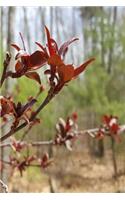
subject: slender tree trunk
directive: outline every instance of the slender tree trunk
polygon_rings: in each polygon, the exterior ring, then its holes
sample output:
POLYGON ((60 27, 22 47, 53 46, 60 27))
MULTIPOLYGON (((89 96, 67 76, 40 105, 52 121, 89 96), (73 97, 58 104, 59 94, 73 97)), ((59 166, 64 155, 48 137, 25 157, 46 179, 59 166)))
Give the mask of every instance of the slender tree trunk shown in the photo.
MULTIPOLYGON (((76 20, 75 11, 75 7, 72 8, 72 14, 71 12, 72 16, 72 29, 71 38, 74 37, 75 37, 76 33, 76 20)), ((74 52, 74 48, 72 45, 71 52, 71 58, 74 64, 75 60, 74 52)))
POLYGON ((26 33, 26 36, 28 45, 28 49, 31 54, 31 50, 30 37, 30 28, 28 22, 27 9, 26 7, 23 7, 24 17, 24 31, 25 29, 24 33, 26 33))
POLYGON ((101 39, 101 65, 104 69, 105 67, 105 53, 104 40, 105 33, 104 32, 104 13, 103 9, 105 8, 101 7, 100 10, 101 8, 101 25, 100 29, 101 39))
MULTIPOLYGON (((13 53, 13 52, 10 48, 10 44, 14 41, 14 37, 15 23, 15 14, 16 8, 14 7, 8 7, 8 15, 7 19, 8 17, 7 24, 7 51, 11 52, 12 55, 13 53)), ((8 96, 10 94, 11 94, 13 87, 12 80, 8 79, 7 79, 5 83, 5 91, 3 91, 3 95, 8 96)), ((1 173, 1 178, 4 182, 5 183, 7 184, 8 180, 9 170, 7 168, 3 167, 1 173)), ((7 150, 6 148, 2 148, 1 151, 1 158, 4 160, 8 160, 9 158, 9 153, 10 153, 7 147, 7 150)), ((1 134, 3 135, 10 130, 7 129, 9 129, 9 125, 7 126, 6 126, 1 130, 1 134)), ((13 61, 11 61, 10 65, 12 70, 13 63, 12 65, 13 61)), ((7 142, 11 141, 10 140, 9 137, 6 141, 7 142)))
MULTIPOLYGON (((115 32, 117 17, 117 7, 113 7, 112 19, 112 23, 111 36, 111 41, 109 49, 108 64, 107 73, 110 74, 111 74, 112 70, 113 62, 114 51, 115 43, 115 32)), ((116 158, 115 147, 115 143, 113 138, 111 138, 111 143, 112 157, 114 172, 114 177, 117 178, 118 170, 116 158)))
POLYGON ((114 53, 115 39, 115 30, 116 26, 117 14, 117 7, 114 7, 113 10, 113 19, 112 23, 111 36, 109 51, 108 60, 108 69, 107 70, 109 74, 111 73, 112 69, 113 59, 114 53))
MULTIPOLYGON (((3 21, 4 11, 2 7, 0 9, 0 28, 1 32, 0 41, 0 46, 1 52, 3 55, 3 26, 4 22, 3 21)), ((0 64, 2 64, 1 62, 0 64)))
POLYGON ((59 44, 60 42, 60 38, 59 25, 60 27, 59 20, 59 8, 57 7, 55 7, 55 20, 56 30, 57 40, 59 44))
POLYGON ((65 42, 65 39, 67 39, 67 33, 65 29, 65 22, 63 20, 63 8, 59 7, 61 8, 58 8, 58 12, 60 13, 59 18, 60 25, 61 27, 59 28, 62 28, 62 35, 65 37, 63 38, 65 42))
POLYGON ((118 179, 117 178, 118 173, 117 164, 115 151, 115 142, 113 138, 111 138, 111 145, 112 155, 112 159, 114 171, 114 178, 118 179))
POLYGON ((53 28, 54 18, 54 8, 52 7, 50 7, 50 32, 52 36, 53 32, 53 28))
MULTIPOLYGON (((45 21, 46 17, 46 9, 47 8, 43 7, 38 8, 40 9, 40 23, 42 27, 42 31, 43 30, 44 30, 44 27, 46 23, 45 21)), ((43 44, 45 40, 45 36, 44 31, 43 31, 42 32, 42 36, 41 40, 42 38, 42 42, 43 44)))

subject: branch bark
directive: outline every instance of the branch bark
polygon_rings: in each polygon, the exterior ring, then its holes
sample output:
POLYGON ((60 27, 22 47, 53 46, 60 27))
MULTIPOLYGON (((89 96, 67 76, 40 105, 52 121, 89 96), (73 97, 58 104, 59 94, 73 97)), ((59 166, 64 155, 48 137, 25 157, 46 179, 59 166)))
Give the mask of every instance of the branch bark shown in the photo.
POLYGON ((4 193, 8 193, 8 187, 0 178, 0 184, 4 193))
MULTIPOLYGON (((52 140, 48 140, 50 141, 39 141, 28 143, 27 143, 24 141, 16 141, 22 143, 20 144, 30 145, 35 147, 36 146, 51 145, 55 145, 54 141, 52 140)), ((97 133, 98 133, 99 129, 100 128, 93 128, 95 129, 81 130, 76 133, 77 136, 81 136, 85 134, 87 134, 93 138, 95 138, 97 133)), ((0 148, 9 147, 13 146, 12 145, 12 142, 7 142, 9 143, 4 143, 0 144, 0 148)), ((119 130, 118 133, 119 135, 125 133, 125 125, 121 125, 119 130)), ((106 136, 110 136, 108 132, 104 134, 108 135, 106 136)))

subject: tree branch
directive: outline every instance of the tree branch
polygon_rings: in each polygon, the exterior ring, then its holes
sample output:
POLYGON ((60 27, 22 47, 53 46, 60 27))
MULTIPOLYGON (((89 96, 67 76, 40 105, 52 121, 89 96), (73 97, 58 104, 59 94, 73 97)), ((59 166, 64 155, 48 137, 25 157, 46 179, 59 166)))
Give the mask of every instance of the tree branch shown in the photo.
MULTIPOLYGON (((29 120, 30 122, 34 120, 35 118, 39 113, 50 101, 54 96, 53 91, 52 93, 53 89, 51 87, 46 98, 45 99, 35 112, 34 115, 33 114, 29 120)), ((0 138, 0 142, 2 142, 7 139, 7 138, 11 136, 26 126, 28 124, 25 122, 19 126, 15 129, 10 130, 8 133, 0 138)))
MULTIPOLYGON (((51 141, 39 141, 28 143, 23 141, 23 142, 17 141, 17 144, 19 142, 20 144, 28 146, 33 146, 33 147, 37 146, 35 147, 46 145, 54 144, 53 141, 54 140, 49 140, 51 141)), ((10 142, 8 143, 4 143, 0 144, 0 148, 8 147, 12 147, 12 144, 14 143, 10 142)))
POLYGON ((2 188, 4 193, 8 193, 8 187, 0 178, 0 184, 2 188))
MULTIPOLYGON (((17 143, 19 142, 20 144, 28 146, 29 145, 30 147, 30 145, 34 147, 37 146, 50 145, 50 144, 54 145, 55 144, 53 140, 48 140, 50 141, 40 141, 32 142, 28 143, 24 141, 17 141, 17 143)), ((92 128, 94 129, 80 130, 79 132, 79 129, 77 133, 76 131, 76 136, 80 136, 86 134, 90 135, 91 137, 95 138, 99 130, 99 128, 92 128)), ((0 148, 8 147, 12 147, 13 142, 9 143, 4 143, 0 144, 0 148)), ((120 128, 118 132, 119 135, 125 133, 125 125, 122 125, 118 127, 120 127, 120 128)), ((109 131, 105 132, 105 135, 110 136, 109 132, 107 132, 109 131)))

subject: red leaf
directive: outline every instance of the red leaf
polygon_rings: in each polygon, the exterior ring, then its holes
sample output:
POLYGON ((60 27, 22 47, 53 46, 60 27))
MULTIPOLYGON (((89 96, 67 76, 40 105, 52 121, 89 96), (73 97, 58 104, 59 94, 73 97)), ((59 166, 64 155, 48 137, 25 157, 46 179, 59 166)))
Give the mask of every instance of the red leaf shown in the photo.
POLYGON ((12 48, 13 47, 18 51, 20 51, 21 50, 19 46, 15 44, 11 44, 12 48))
POLYGON ((43 156, 42 160, 43 162, 47 162, 49 158, 48 152, 47 154, 46 152, 43 156))
POLYGON ((48 59, 48 64, 51 65, 55 66, 59 66, 64 64, 59 55, 56 54, 52 56, 48 59))
POLYGON ((103 118, 103 122, 107 124, 106 125, 110 126, 109 125, 109 124, 112 118, 112 116, 110 116, 104 115, 103 118))
POLYGON ((50 158, 49 160, 49 156, 48 153, 45 153, 42 158, 41 161, 41 166, 42 168, 46 168, 47 166, 51 164, 52 160, 50 158))
POLYGON ((15 57, 15 61, 16 60, 20 58, 24 58, 25 60, 28 59, 29 59, 29 55, 26 51, 22 50, 18 51, 18 52, 15 57))
POLYGON ((69 40, 63 44, 61 46, 59 50, 59 54, 61 57, 61 54, 64 58, 65 56, 65 55, 68 50, 68 46, 73 42, 80 39, 76 38, 71 38, 73 39, 69 40))
POLYGON ((45 49, 40 43, 36 42, 35 42, 44 52, 45 50, 45 49))
POLYGON ((19 72, 23 70, 23 66, 22 62, 18 61, 17 62, 15 66, 16 73, 17 72, 19 72))
POLYGON ((75 122, 78 118, 78 115, 75 111, 73 114, 72 112, 72 117, 75 122))
POLYGON ((114 125, 113 123, 110 129, 112 132, 117 134, 117 133, 119 129, 119 125, 114 123, 114 125))
POLYGON ((50 55, 50 56, 55 54, 58 50, 57 44, 56 44, 55 40, 52 39, 50 35, 50 33, 47 27, 45 26, 46 33, 47 37, 48 47, 50 55))
POLYGON ((73 78, 74 74, 74 67, 71 65, 62 65, 58 67, 57 71, 61 80, 61 81, 65 83, 69 81, 73 78))
POLYGON ((5 97, 1 97, 0 100, 1 109, 0 110, 0 116, 2 117, 7 114, 14 113, 14 104, 10 99, 5 97))
POLYGON ((22 142, 23 143, 19 142, 18 142, 14 140, 12 144, 12 149, 13 147, 15 151, 20 152, 25 146, 26 145, 22 142))
POLYGON ((28 72, 24 75, 31 79, 36 80, 40 85, 41 83, 41 82, 39 74, 36 72, 28 72))
POLYGON ((30 70, 35 69, 36 69, 42 66, 46 63, 47 59, 47 58, 44 52, 40 51, 36 51, 32 54, 31 55, 29 59, 30 63, 30 64, 29 68, 33 68, 30 70))
POLYGON ((74 77, 78 76, 79 74, 83 72, 88 65, 96 59, 94 58, 92 58, 88 60, 80 66, 74 70, 74 77))

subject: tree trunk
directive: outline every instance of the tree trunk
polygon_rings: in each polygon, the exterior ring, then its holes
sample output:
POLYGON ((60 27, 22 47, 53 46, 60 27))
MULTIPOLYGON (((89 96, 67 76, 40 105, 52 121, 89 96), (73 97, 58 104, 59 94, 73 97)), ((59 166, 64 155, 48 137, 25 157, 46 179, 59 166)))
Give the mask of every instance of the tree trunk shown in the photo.
POLYGON ((100 29, 101 39, 101 65, 103 68, 104 70, 105 66, 105 51, 104 42, 104 38, 105 34, 104 33, 104 13, 103 9, 105 8, 101 7, 101 25, 100 29))
POLYGON ((111 138, 111 145, 112 155, 112 159, 114 172, 114 178, 118 179, 117 178, 118 173, 117 164, 115 151, 115 142, 113 138, 111 138))
MULTIPOLYGON (((7 24, 7 51, 11 52, 12 55, 13 53, 13 52, 10 48, 10 44, 14 41, 14 37, 15 23, 15 14, 16 8, 14 7, 8 7, 8 15, 7 19, 8 17, 7 24)), ((3 91, 3 95, 7 96, 11 94, 13 88, 12 79, 7 79, 5 83, 5 91, 3 91)), ((7 168, 3 167, 1 173, 1 178, 6 185, 8 181, 9 170, 7 168)), ((2 160, 6 160, 6 162, 9 158, 9 154, 10 152, 8 148, 2 148, 1 151, 1 158, 2 160)), ((2 136, 3 135, 8 132, 9 125, 5 126, 1 131, 2 136)), ((12 69, 13 63, 12 65, 13 60, 12 62, 11 60, 10 67, 11 65, 11 71, 12 69)), ((7 142, 11 141, 10 140, 9 137, 6 141, 7 142)))
POLYGON ((60 27, 59 20, 59 8, 57 7, 55 7, 55 18, 56 30, 57 40, 59 44, 60 42, 60 38, 59 25, 60 27))
POLYGON ((115 30, 116 26, 117 14, 117 7, 114 7, 113 10, 113 18, 112 25, 111 34, 110 38, 111 36, 110 43, 109 51, 108 60, 108 66, 107 70, 108 74, 110 74, 112 70, 112 66, 113 62, 112 64, 114 52, 115 40, 115 30))
POLYGON ((52 36, 53 32, 53 28, 54 16, 54 11, 53 13, 54 9, 53 7, 50 7, 50 32, 52 36))
MULTIPOLYGON (((46 15, 46 8, 45 7, 41 7, 39 8, 40 18, 40 23, 42 27, 42 30, 44 30, 44 27, 46 23, 45 21, 46 15)), ((41 40, 42 38, 42 43, 46 42, 45 41, 45 35, 44 31, 42 31, 42 35, 41 40)))
POLYGON ((28 22, 27 9, 26 7, 23 7, 24 17, 24 33, 26 33, 26 36, 28 45, 28 49, 31 54, 31 50, 30 37, 30 28, 28 22))

